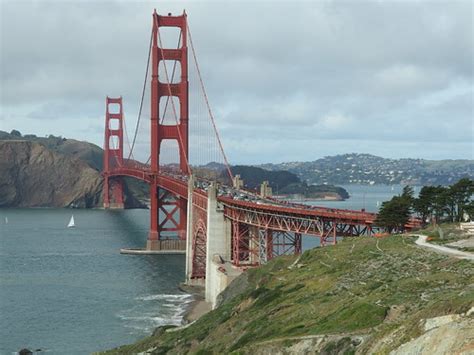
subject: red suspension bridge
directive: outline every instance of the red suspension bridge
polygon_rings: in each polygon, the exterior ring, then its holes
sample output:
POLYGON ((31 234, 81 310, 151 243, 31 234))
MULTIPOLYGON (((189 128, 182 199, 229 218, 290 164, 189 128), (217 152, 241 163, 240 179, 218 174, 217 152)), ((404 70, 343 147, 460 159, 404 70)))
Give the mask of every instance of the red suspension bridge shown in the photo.
POLYGON ((189 282, 210 278, 208 263, 218 254, 221 264, 228 263, 238 268, 259 265, 278 255, 301 253, 303 234, 319 238, 321 245, 335 244, 338 237, 350 237, 373 234, 377 228, 373 225, 377 214, 367 212, 307 206, 288 203, 243 190, 238 178, 233 176, 220 139, 201 75, 186 14, 178 16, 160 16, 154 11, 145 77, 139 111, 133 139, 130 145, 126 132, 122 98, 107 98, 106 103, 104 172, 104 208, 123 208, 123 177, 131 177, 146 182, 150 188, 150 226, 146 250, 187 250, 187 278, 189 282), (172 48, 164 47, 164 33, 171 28, 177 29, 178 45, 172 48), (190 83, 188 61, 188 48, 192 55, 193 73, 197 78, 190 83), (148 159, 135 159, 136 150, 146 150, 147 145, 149 149, 148 159), (143 125, 140 117, 149 115, 149 124, 143 125), (128 157, 124 155, 124 142, 128 147, 128 157), (190 115, 190 103, 195 104, 190 115))

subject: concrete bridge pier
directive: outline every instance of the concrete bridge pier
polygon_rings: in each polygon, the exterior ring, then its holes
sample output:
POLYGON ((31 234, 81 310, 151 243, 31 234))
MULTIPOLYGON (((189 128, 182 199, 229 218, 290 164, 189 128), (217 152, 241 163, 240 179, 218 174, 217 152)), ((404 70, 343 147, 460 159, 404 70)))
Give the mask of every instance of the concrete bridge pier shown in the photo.
POLYGON ((186 253, 185 276, 185 284, 192 286, 204 286, 201 280, 196 280, 192 279, 193 255, 193 243, 194 233, 193 206, 194 180, 194 176, 190 174, 188 182, 188 189, 187 212, 186 239, 186 253))
POLYGON ((224 218, 224 213, 223 208, 217 200, 217 188, 215 184, 211 184, 208 193, 207 220, 207 240, 205 294, 206 301, 215 309, 217 297, 230 283, 234 279, 241 274, 241 270, 234 267, 231 262, 231 222, 224 218))
POLYGON ((189 180, 188 191, 187 227, 186 250, 186 284, 190 286, 204 286, 205 290, 205 301, 211 304, 212 308, 215 308, 218 295, 228 286, 231 281, 241 274, 241 270, 233 266, 231 262, 231 240, 232 236, 231 231, 231 222, 224 217, 223 207, 217 199, 217 188, 215 183, 211 184, 207 192, 208 198, 207 202, 206 235, 206 259, 205 279, 193 279, 193 242, 196 237, 194 223, 196 223, 193 214, 198 212, 193 211, 193 198, 194 180, 191 176, 189 180))

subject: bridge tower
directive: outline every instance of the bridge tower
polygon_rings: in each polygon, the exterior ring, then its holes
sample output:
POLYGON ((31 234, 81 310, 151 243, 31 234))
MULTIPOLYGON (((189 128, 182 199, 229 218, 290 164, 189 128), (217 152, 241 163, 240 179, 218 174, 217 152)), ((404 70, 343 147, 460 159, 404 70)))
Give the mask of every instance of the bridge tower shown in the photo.
POLYGON ((104 208, 123 209, 124 205, 123 196, 123 180, 119 177, 110 178, 110 172, 112 169, 123 165, 123 116, 122 97, 116 98, 112 98, 106 97, 106 104, 105 137, 104 145, 103 168, 104 183, 103 192, 103 204, 104 208))
MULTIPOLYGON (((188 156, 188 69, 187 46, 187 23, 186 12, 179 16, 162 16, 157 14, 155 9, 153 17, 151 64, 152 75, 151 86, 151 171, 154 181, 151 185, 150 196, 150 230, 147 243, 147 248, 152 250, 161 249, 161 241, 166 233, 177 233, 180 240, 185 241, 186 233, 187 201, 158 188, 156 181, 160 172, 166 173, 166 168, 160 165, 160 155, 163 140, 173 140, 178 143, 179 155, 179 170, 175 172, 181 175, 189 175, 188 156), (181 47, 176 49, 163 48, 160 31, 164 27, 178 27, 181 32, 181 47), (169 83, 170 78, 166 72, 160 76, 159 68, 162 61, 178 61, 181 67, 181 77, 179 83, 169 83), (160 113, 160 102, 161 98, 170 99, 172 106, 173 114, 178 115, 176 124, 169 124, 163 119, 164 112, 160 113), (179 102, 178 108, 174 106, 174 100, 170 97, 176 97, 179 102)), ((166 69, 166 62, 161 65, 166 69)))

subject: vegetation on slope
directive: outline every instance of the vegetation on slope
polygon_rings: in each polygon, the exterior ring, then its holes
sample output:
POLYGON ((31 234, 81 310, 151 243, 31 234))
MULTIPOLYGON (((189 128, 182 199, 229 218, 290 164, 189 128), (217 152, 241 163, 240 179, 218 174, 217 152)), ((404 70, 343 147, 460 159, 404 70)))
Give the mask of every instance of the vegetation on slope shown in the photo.
POLYGON ((258 167, 240 165, 231 167, 231 169, 234 175, 239 174, 243 180, 246 188, 253 190, 258 189, 263 181, 268 181, 275 195, 298 195, 307 198, 322 198, 329 196, 340 199, 345 199, 349 198, 349 194, 344 188, 331 185, 309 185, 305 182, 300 181, 299 177, 288 171, 281 170, 275 171, 266 170, 258 167))
POLYGON ((148 350, 154 354, 171 353, 220 354, 224 353, 247 354, 261 353, 265 349, 281 349, 299 346, 313 337, 324 336, 318 345, 321 353, 354 352, 370 353, 375 352, 386 353, 422 333, 423 319, 454 313, 466 312, 472 306, 474 299, 474 269, 471 262, 439 255, 416 246, 412 237, 393 236, 383 239, 367 238, 347 239, 335 246, 308 250, 300 257, 278 257, 264 266, 250 270, 235 281, 230 287, 239 287, 245 280, 248 284, 244 292, 224 302, 215 310, 207 314, 185 329, 169 332, 160 329, 154 335, 134 344, 118 348, 107 352, 113 354, 128 354, 148 350))
POLYGON ((377 217, 376 225, 383 227, 390 231, 403 231, 405 223, 406 225, 412 212, 416 212, 417 216, 421 219, 422 223, 429 221, 444 222, 458 222, 463 221, 466 216, 474 217, 474 181, 468 178, 464 178, 450 186, 423 186, 417 198, 414 197, 414 192, 413 188, 409 186, 405 186, 402 193, 398 196, 394 196, 391 200, 383 202, 377 217))

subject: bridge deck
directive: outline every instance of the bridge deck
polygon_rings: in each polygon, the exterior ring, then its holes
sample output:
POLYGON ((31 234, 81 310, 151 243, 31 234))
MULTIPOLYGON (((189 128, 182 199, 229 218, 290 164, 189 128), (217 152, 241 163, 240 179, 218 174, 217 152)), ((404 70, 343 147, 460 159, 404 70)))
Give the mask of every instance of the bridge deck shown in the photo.
MULTIPOLYGON (((219 196, 218 200, 230 208, 237 209, 251 210, 256 212, 275 215, 310 219, 319 218, 335 220, 339 223, 358 224, 367 225, 373 223, 377 214, 361 211, 301 205, 273 199, 263 199, 259 201, 246 201, 235 199, 229 196, 219 196)), ((113 169, 109 174, 110 177, 117 176, 127 176, 137 178, 150 184, 155 182, 157 186, 166 190, 184 199, 188 199, 188 186, 187 177, 175 175, 171 176, 167 174, 154 174, 149 168, 142 165, 141 167, 121 167, 113 169)), ((204 190, 196 189, 194 195, 193 202, 202 209, 206 209, 207 194, 204 190)))

